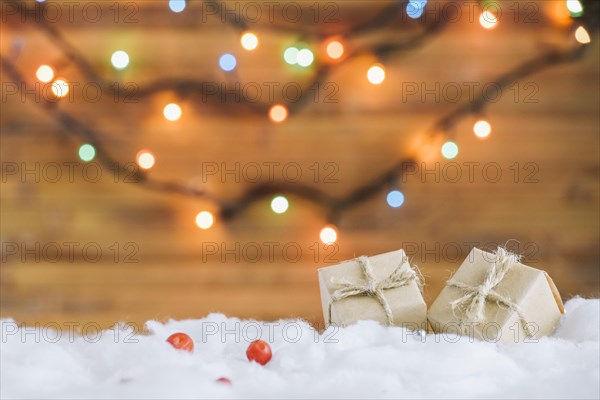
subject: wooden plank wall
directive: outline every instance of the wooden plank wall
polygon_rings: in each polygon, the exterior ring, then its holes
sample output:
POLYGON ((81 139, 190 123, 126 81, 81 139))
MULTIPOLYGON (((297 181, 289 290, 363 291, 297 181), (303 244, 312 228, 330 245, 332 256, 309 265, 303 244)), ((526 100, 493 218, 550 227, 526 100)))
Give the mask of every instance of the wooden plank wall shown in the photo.
MULTIPOLYGON (((599 295, 599 73, 598 38, 596 34, 584 59, 575 63, 554 67, 518 82, 519 93, 512 90, 486 110, 494 131, 488 140, 476 140, 471 131, 474 118, 463 119, 453 133, 461 151, 454 164, 435 157, 417 167, 440 172, 411 175, 402 183, 407 202, 399 210, 386 207, 384 192, 347 213, 340 219, 338 247, 325 249, 318 241, 319 231, 327 221, 322 210, 307 202, 290 196, 291 207, 285 215, 274 215, 269 209, 269 198, 254 205, 236 220, 202 232, 193 224, 196 213, 204 209, 217 211, 211 202, 149 191, 130 183, 117 182, 106 168, 98 182, 87 182, 79 163, 71 182, 64 167, 57 183, 48 182, 53 163, 76 162, 81 139, 68 133, 32 101, 12 95, 2 99, 0 152, 3 169, 0 233, 2 242, 1 317, 11 317, 28 324, 72 321, 95 322, 107 327, 120 320, 141 323, 149 319, 198 318, 212 312, 257 319, 300 317, 316 323, 321 317, 316 268, 359 255, 406 248, 427 277, 426 298, 430 303, 473 244, 510 243, 510 248, 523 252, 528 263, 548 270, 565 298, 599 295), (492 183, 478 166, 471 183, 467 178, 469 161, 500 168, 502 178, 492 183), (457 164, 464 176, 455 183, 448 178, 457 164), (96 248, 102 249, 103 258, 92 263, 96 248), (70 242, 75 242, 74 259, 68 259, 70 242), (24 169, 37 169, 40 177, 22 173, 24 169), (57 244, 63 256, 53 263, 57 244), (9 174, 8 165, 19 167, 15 175, 9 174), (534 102, 525 101, 535 87, 534 102), (296 261, 294 250, 300 248, 303 254, 296 261), (268 246, 276 246, 271 259, 268 246)), ((493 81, 495 76, 544 50, 550 43, 561 46, 569 44, 569 28, 555 26, 548 17, 557 2, 539 2, 540 24, 513 23, 508 17, 490 32, 462 17, 422 47, 395 56, 386 62, 387 80, 380 86, 369 85, 364 74, 375 58, 365 55, 342 65, 326 80, 338 86, 337 103, 314 102, 280 126, 273 126, 265 117, 249 115, 236 107, 218 107, 192 98, 178 99, 171 93, 161 93, 135 104, 116 103, 105 96, 97 103, 86 102, 79 93, 58 106, 105 133, 101 141, 117 159, 130 162, 140 148, 152 149, 156 156, 155 177, 180 181, 232 199, 253 183, 213 177, 202 183, 202 165, 225 163, 226 168, 256 162, 299 163, 303 181, 340 196, 373 177, 411 149, 419 136, 440 116, 458 106, 446 99, 402 97, 403 83, 412 82, 429 86, 493 81), (183 106, 183 118, 174 124, 162 119, 162 106, 175 99, 183 106), (314 163, 323 174, 327 163, 338 165, 337 183, 314 181, 314 163)), ((304 82, 311 76, 283 67, 280 50, 299 36, 256 27, 262 41, 256 53, 243 52, 238 43, 239 33, 215 19, 199 23, 200 4, 191 4, 180 16, 167 12, 165 2, 139 2, 139 22, 134 24, 62 22, 55 25, 108 79, 146 83, 156 78, 172 76, 211 77, 216 80, 304 82), (238 74, 226 77, 215 67, 219 55, 227 50, 239 54, 238 74), (133 61, 127 70, 118 74, 108 66, 111 52, 125 48, 133 61)), ((15 63, 31 81, 39 63, 61 64, 61 53, 34 25, 10 19, 1 29, 1 54, 9 54, 16 41, 24 46, 15 63)), ((386 2, 339 2, 341 23, 320 27, 333 32, 375 14, 386 2)), ((66 62, 59 73, 72 81, 85 83, 78 69, 66 62)), ((408 20, 400 31, 384 31, 382 36, 409 35, 419 29, 408 20)), ((2 85, 10 82, 3 70, 2 85)))

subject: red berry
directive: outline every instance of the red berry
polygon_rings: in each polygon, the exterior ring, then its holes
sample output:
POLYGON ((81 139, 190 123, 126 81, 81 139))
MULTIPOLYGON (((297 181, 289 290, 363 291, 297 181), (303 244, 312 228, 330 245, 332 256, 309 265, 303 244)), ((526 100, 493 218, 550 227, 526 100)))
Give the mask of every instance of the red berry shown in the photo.
POLYGON ((267 364, 272 358, 272 352, 269 344, 261 340, 256 340, 250 344, 246 352, 247 357, 249 361, 255 361, 260 364, 263 365, 267 364))
POLYGON ((187 351, 192 352, 194 348, 194 343, 191 337, 184 333, 175 333, 169 336, 167 340, 174 348, 187 351))
POLYGON ((225 377, 222 377, 216 380, 217 382, 231 385, 232 384, 230 380, 231 379, 229 379, 225 377))

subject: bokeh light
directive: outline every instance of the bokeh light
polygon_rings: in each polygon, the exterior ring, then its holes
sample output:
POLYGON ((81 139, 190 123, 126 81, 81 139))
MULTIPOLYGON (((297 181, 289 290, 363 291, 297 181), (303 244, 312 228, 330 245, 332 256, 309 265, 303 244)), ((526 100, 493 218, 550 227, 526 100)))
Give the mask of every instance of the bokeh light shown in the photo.
POLYGON ((492 128, 488 121, 483 120, 479 120, 474 124, 473 129, 474 134, 479 138, 483 139, 488 137, 491 133, 492 128))
POLYGON ((498 21, 496 16, 490 11, 488 10, 484 10, 480 16, 479 21, 482 27, 486 29, 492 29, 496 27, 498 21))
POLYGON ((46 83, 51 81, 54 77, 54 71, 50 66, 46 65, 42 65, 37 69, 36 74, 36 76, 39 81, 46 83))
POLYGON ((83 144, 79 149, 78 154, 81 160, 85 162, 89 162, 93 160, 96 154, 94 146, 90 144, 83 144))
POLYGON ((286 212, 289 206, 289 203, 286 197, 282 196, 277 196, 272 199, 271 203, 271 207, 272 211, 278 214, 281 214, 286 212))
POLYGON ((387 198, 386 199, 389 206, 393 208, 397 208, 402 206, 405 200, 404 195, 401 191, 397 190, 392 190, 387 194, 387 198))
POLYGON ((236 58, 232 54, 226 53, 220 57, 219 61, 219 65, 222 70, 228 72, 233 71, 236 67, 237 66, 237 62, 236 58))
POLYGON ((580 17, 583 13, 583 7, 580 1, 578 0, 567 0, 566 2, 566 6, 568 10, 572 17, 580 17))
POLYGON ((336 229, 332 226, 325 226, 320 232, 320 237, 321 241, 325 244, 332 244, 336 242, 337 238, 337 233, 336 229))
POLYGON ((54 95, 59 98, 63 97, 67 95, 69 91, 69 85, 64 79, 60 78, 55 80, 52 84, 51 89, 54 95))
POLYGON ((587 31, 583 26, 581 26, 576 29, 575 33, 575 37, 577 41, 581 44, 587 44, 591 42, 591 39, 588 32, 587 31))
POLYGON ((558 1, 548 6, 548 14, 555 24, 560 27, 569 27, 572 23, 572 16, 570 12, 567 8, 566 3, 562 1, 558 1))
POLYGON ((176 121, 180 119, 182 114, 182 110, 180 106, 174 103, 170 103, 165 106, 163 110, 163 114, 166 119, 170 121, 176 121))
POLYGON ((202 229, 209 229, 214 223, 214 218, 213 214, 208 211, 200 211, 196 216, 195 221, 197 226, 202 229))
POLYGON ((259 43, 258 37, 254 33, 250 32, 246 32, 241 36, 241 40, 240 40, 242 47, 246 50, 251 51, 257 48, 257 47, 259 43))
POLYGON ((421 17, 424 11, 427 1, 425 0, 410 0, 406 7, 406 12, 409 17, 413 19, 416 19, 421 17))
POLYGON ((129 57, 128 55, 125 51, 119 50, 113 53, 111 57, 111 63, 115 69, 120 70, 121 70, 127 67, 129 63, 129 57))
POLYGON ((308 49, 303 49, 298 52, 296 59, 297 64, 302 67, 307 67, 311 65, 313 63, 314 59, 314 55, 312 51, 308 49))
POLYGON ((153 167, 155 163, 155 158, 153 154, 146 150, 142 150, 137 154, 136 159, 137 163, 141 169, 149 169, 153 167))
POLYGON ((457 144, 451 141, 448 141, 442 145, 441 150, 442 156, 446 158, 447 159, 451 159, 455 158, 458 154, 459 149, 457 144))
POLYGON ((296 47, 288 47, 284 52, 283 57, 285 62, 291 65, 295 65, 297 62, 297 58, 299 51, 296 47))
POLYGON ((288 112, 286 107, 280 104, 272 106, 269 112, 269 118, 275 123, 280 123, 286 120, 288 115, 288 112))
POLYGON ((169 7, 172 12, 179 13, 183 11, 185 9, 186 5, 186 1, 184 0, 169 0, 169 7))
POLYGON ((336 60, 342 57, 344 53, 344 47, 342 43, 336 40, 332 40, 327 44, 326 49, 327 55, 332 59, 336 60))
POLYGON ((367 78, 369 82, 375 85, 378 85, 382 83, 385 79, 385 72, 384 67, 378 64, 369 68, 368 72, 367 73, 367 78))

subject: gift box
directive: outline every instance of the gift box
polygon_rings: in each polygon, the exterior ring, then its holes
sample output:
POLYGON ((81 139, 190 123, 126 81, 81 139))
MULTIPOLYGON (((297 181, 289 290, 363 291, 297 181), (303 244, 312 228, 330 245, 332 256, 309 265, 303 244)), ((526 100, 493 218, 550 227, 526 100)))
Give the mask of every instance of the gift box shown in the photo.
POLYGON ((473 248, 467 258, 453 276, 431 306, 428 313, 428 319, 432 329, 436 332, 455 332, 488 341, 514 342, 531 341, 543 336, 552 334, 564 310, 560 295, 555 285, 546 272, 519 263, 520 257, 501 248, 492 253, 473 248))
POLYGON ((426 329, 427 324, 426 315, 426 304, 422 295, 422 288, 421 277, 418 271, 411 267, 403 250, 399 250, 370 257, 363 256, 337 265, 318 269, 318 274, 325 326, 332 324, 338 326, 345 326, 360 320, 374 320, 386 325, 403 326, 413 330, 420 329, 426 329))

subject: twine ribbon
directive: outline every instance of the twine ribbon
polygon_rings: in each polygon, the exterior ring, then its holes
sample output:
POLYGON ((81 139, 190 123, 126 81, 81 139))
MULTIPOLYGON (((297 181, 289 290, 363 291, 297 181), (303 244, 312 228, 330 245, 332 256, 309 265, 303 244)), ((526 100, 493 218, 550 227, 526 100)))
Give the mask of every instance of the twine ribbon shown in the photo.
POLYGON ((346 281, 338 281, 333 278, 331 282, 339 288, 331 295, 331 300, 329 304, 329 321, 331 324, 332 308, 333 304, 338 301, 353 296, 367 296, 375 298, 382 306, 386 315, 387 325, 393 325, 393 314, 390 306, 384 295, 384 291, 400 287, 406 285, 415 280, 421 290, 422 287, 421 278, 417 271, 412 268, 401 270, 405 260, 404 258, 399 266, 386 278, 377 283, 373 273, 372 266, 367 256, 361 256, 356 259, 360 266, 365 279, 364 281, 359 283, 346 281))
POLYGON ((503 306, 516 313, 522 325, 526 335, 531 338, 534 335, 520 307, 509 298, 498 293, 495 288, 502 280, 508 271, 512 266, 520 261, 520 256, 509 252, 501 246, 497 250, 494 254, 494 259, 490 264, 488 271, 482 284, 478 286, 469 285, 452 279, 446 282, 449 286, 458 288, 466 294, 450 303, 453 313, 458 309, 462 310, 467 320, 476 323, 480 323, 485 320, 484 311, 486 301, 495 301, 499 306, 503 306))

